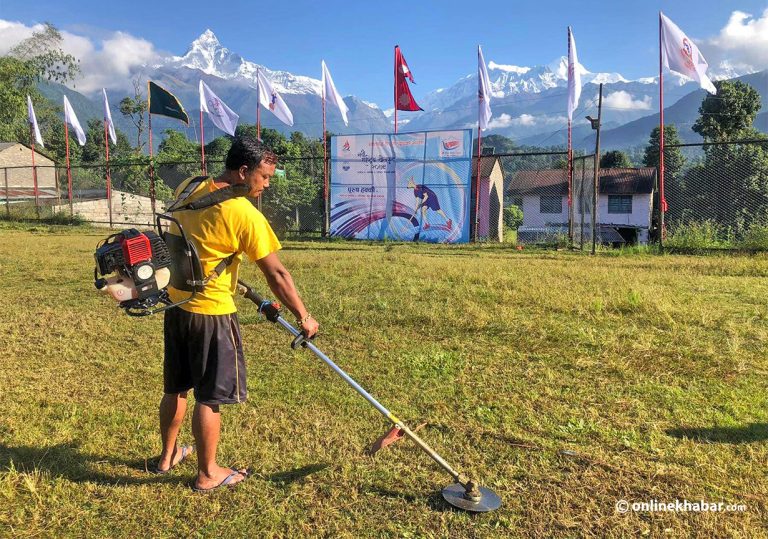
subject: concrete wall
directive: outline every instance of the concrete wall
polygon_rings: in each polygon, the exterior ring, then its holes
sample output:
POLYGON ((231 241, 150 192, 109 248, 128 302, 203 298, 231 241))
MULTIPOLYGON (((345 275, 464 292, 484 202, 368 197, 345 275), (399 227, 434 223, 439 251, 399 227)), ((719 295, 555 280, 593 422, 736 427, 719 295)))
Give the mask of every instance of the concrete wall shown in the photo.
MULTIPOLYGON (((600 195, 598 202, 598 223, 606 225, 649 227, 651 215, 651 194, 638 194, 633 196, 632 207, 632 214, 620 214, 608 213, 608 195, 600 195)), ((523 227, 539 227, 557 223, 567 225, 568 221, 568 203, 567 196, 562 196, 562 203, 563 211, 559 214, 540 214, 540 196, 523 196, 523 227)), ((584 216, 584 223, 591 223, 591 209, 584 216)), ((574 210, 574 218, 577 225, 579 222, 579 212, 574 210)), ((574 209, 578 210, 579 198, 574 197, 574 209)), ((591 199, 585 203, 588 209, 591 205, 591 199)))
POLYGON ((566 195, 562 197, 562 213, 540 213, 540 195, 531 196, 527 195, 523 197, 523 226, 528 227, 543 227, 549 224, 561 223, 568 224, 568 200, 566 195))
MULTIPOLYGON (((122 223, 135 223, 154 226, 154 216, 152 212, 151 199, 148 197, 112 190, 112 220, 115 227, 120 227, 122 223)), ((103 199, 72 203, 73 214, 78 214, 86 220, 92 222, 98 226, 109 226, 109 210, 108 199, 103 199)), ((70 208, 68 203, 52 207, 55 212, 70 213, 70 208)), ((157 204, 158 211, 164 206, 160 200, 157 204)))
MULTIPOLYGON (((0 152, 0 189, 5 189, 6 174, 9 189, 16 187, 26 187, 33 188, 32 153, 31 149, 21 144, 15 144, 0 152), (11 168, 13 167, 24 167, 22 168, 11 168)), ((55 163, 48 158, 36 152, 35 157, 35 163, 37 171, 38 188, 56 189, 56 178, 55 163)))
POLYGON ((651 194, 638 194, 633 196, 632 203, 632 213, 628 214, 622 214, 608 213, 608 195, 601 195, 599 199, 598 212, 600 224, 625 225, 641 227, 648 227, 650 223, 651 209, 651 194))
POLYGON ((503 177, 498 159, 496 159, 489 178, 482 178, 480 183, 479 202, 478 237, 499 242, 503 240, 503 177))

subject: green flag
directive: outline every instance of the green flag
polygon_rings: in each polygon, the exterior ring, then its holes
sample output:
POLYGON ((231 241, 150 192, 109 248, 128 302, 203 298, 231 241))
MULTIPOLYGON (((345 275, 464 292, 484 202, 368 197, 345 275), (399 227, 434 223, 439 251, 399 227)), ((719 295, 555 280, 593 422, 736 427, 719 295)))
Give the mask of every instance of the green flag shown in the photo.
POLYGON ((180 101, 173 94, 151 81, 148 82, 149 110, 149 114, 156 114, 178 119, 189 125, 189 118, 180 101))

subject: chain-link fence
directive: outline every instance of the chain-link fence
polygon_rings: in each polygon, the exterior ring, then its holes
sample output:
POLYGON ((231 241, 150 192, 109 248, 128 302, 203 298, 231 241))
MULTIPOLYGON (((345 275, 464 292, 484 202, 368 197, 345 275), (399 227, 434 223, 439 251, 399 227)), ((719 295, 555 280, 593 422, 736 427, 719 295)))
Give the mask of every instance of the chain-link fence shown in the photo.
POLYGON ((559 151, 549 152, 501 153, 483 155, 481 160, 480 205, 477 241, 502 241, 515 244, 548 243, 552 242, 567 244, 569 216, 568 207, 568 172, 567 153, 559 151), (496 204, 496 188, 499 177, 500 204, 496 204), (485 214, 493 225, 484 228, 485 214), (497 233, 497 226, 501 226, 501 233, 497 233), (500 217, 495 211, 501 211, 500 217), (484 200, 488 201, 484 207, 484 200))
MULTIPOLYGON (((768 250, 768 140, 668 145, 665 149, 665 196, 669 208, 662 218, 659 184, 655 168, 601 169, 595 193, 594 155, 575 156, 571 162, 572 180, 569 187, 567 152, 487 153, 473 163, 470 205, 471 239, 475 241, 558 245, 590 250, 594 235, 597 243, 614 245, 639 244, 662 239, 671 247, 701 246, 768 250)), ((200 160, 154 163, 154 186, 148 158, 138 158, 135 162, 106 165, 73 165, 68 173, 63 166, 12 167, 0 168, 0 201, 8 218, 41 219, 79 215, 82 219, 107 226, 153 225, 153 210, 161 211, 183 179, 200 174, 200 160)), ((326 227, 323 157, 280 157, 280 168, 285 174, 277 174, 257 204, 281 237, 322 236, 326 227)), ((224 170, 223 160, 207 161, 207 174, 216 176, 224 170)))
POLYGON ((682 247, 697 245, 711 247, 734 247, 768 249, 768 141, 751 140, 725 143, 681 144, 665 146, 665 193, 668 209, 664 216, 667 243, 671 246, 682 247))
POLYGON ((596 207, 594 203, 595 199, 594 159, 594 155, 575 156, 573 159, 572 172, 571 205, 570 210, 570 227, 569 232, 574 248, 582 250, 590 248, 594 231, 592 224, 599 221, 599 217, 593 219, 593 211, 596 207))
MULTIPOLYGON (((6 218, 19 219, 46 219, 73 216, 97 225, 112 226, 152 226, 154 222, 154 211, 161 211, 173 197, 174 189, 187 178, 199 175, 201 171, 200 161, 155 162, 153 170, 147 158, 128 163, 111 163, 108 170, 106 165, 72 165, 69 170, 61 166, 13 167, 0 168, 0 197, 6 218)), ((259 200, 254 201, 268 218, 279 236, 321 236, 323 228, 323 158, 281 157, 278 167, 280 171, 271 181, 270 187, 259 200)), ((207 161, 207 173, 215 177, 225 170, 222 160, 207 161)))

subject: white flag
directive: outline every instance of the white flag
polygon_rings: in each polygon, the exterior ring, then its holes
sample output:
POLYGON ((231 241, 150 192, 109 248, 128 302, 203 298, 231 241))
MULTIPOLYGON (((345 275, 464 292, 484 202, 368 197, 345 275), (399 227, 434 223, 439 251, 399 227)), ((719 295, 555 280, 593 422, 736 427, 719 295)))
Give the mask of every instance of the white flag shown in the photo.
POLYGON ((491 87, 489 77, 481 48, 478 44, 478 88, 479 110, 479 130, 487 130, 492 114, 490 105, 491 91, 491 87))
POLYGON ((78 141, 81 146, 85 146, 86 138, 85 134, 66 95, 63 96, 64 108, 65 122, 71 126, 74 130, 78 141))
POLYGON ((712 94, 716 94, 716 89, 712 82, 706 74, 708 65, 698 48, 674 23, 660 12, 661 28, 661 45, 663 65, 669 69, 698 82, 701 87, 712 94))
POLYGON ((109 136, 113 144, 117 143, 115 130, 107 97, 106 91, 103 87, 104 109, 104 121, 108 128, 109 136))
POLYGON ((28 94, 27 98, 28 108, 28 122, 32 125, 34 133, 35 140, 42 148, 44 145, 36 118, 31 99, 31 98, 28 94))
POLYGON ((291 112, 287 105, 282 98, 273 87, 271 83, 266 77, 261 70, 258 70, 258 81, 259 101, 261 105, 268 108, 274 113, 276 117, 289 126, 293 126, 293 117, 291 112))
POLYGON ((322 68, 322 98, 336 105, 340 112, 346 126, 348 126, 348 107, 335 87, 333 80, 327 67, 323 59, 321 60, 322 68))
POLYGON ((571 28, 568 27, 569 50, 568 53, 568 97, 567 112, 569 121, 572 121, 573 114, 578 105, 582 88, 581 84, 580 67, 578 60, 574 37, 571 28))
POLYGON ((199 84, 200 102, 200 107, 202 111, 206 112, 211 120, 218 128, 232 136, 235 136, 235 132, 239 117, 236 113, 229 108, 224 102, 220 100, 212 90, 201 79, 199 84))

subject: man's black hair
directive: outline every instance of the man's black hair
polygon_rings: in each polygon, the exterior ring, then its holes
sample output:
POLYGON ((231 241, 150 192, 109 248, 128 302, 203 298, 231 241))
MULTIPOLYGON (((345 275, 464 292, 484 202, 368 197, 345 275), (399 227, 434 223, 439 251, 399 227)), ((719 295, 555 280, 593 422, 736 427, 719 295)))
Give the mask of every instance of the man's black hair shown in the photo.
POLYGON ((260 141, 250 136, 239 136, 234 138, 232 145, 227 154, 225 164, 226 170, 238 170, 241 166, 245 165, 250 169, 256 169, 262 161, 270 164, 277 164, 277 157, 267 146, 260 141))

